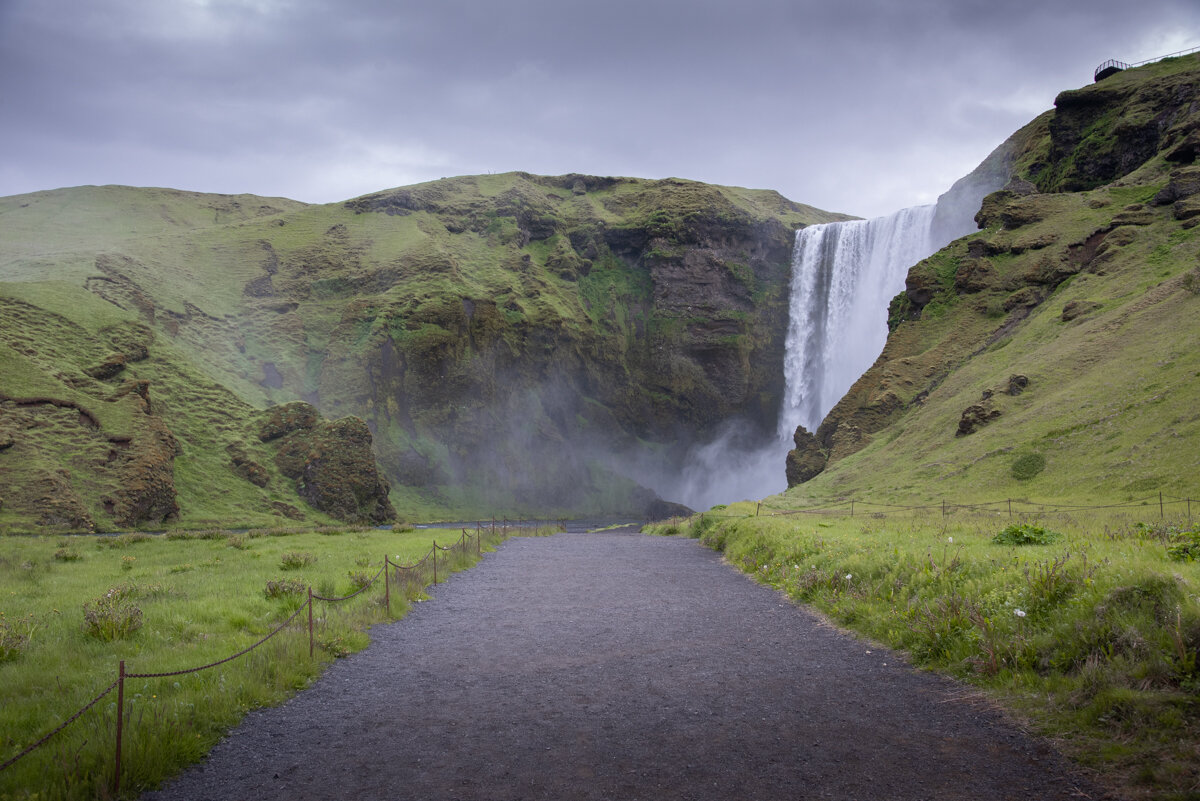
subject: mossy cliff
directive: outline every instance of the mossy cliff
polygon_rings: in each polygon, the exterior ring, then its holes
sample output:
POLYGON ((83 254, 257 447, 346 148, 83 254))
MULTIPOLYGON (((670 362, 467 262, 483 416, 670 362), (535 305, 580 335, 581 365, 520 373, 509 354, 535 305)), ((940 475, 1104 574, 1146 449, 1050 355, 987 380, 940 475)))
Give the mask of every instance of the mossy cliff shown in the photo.
POLYGON ((801 225, 843 218, 790 202, 773 192, 717 187, 681 180, 648 181, 575 175, 550 178, 514 173, 442 180, 317 207, 278 199, 114 187, 85 187, 0 199, 0 297, 5 302, 0 467, 6 474, 0 516, 15 524, 57 521, 78 528, 274 517, 377 520, 387 517, 386 493, 403 515, 644 512, 657 498, 622 473, 626 461, 669 463, 732 417, 769 434, 777 412, 793 233, 801 225), (273 404, 308 403, 281 407, 306 425, 263 437, 278 421, 273 404), (30 417, 36 412, 65 418, 43 425, 30 417), (373 450, 385 480, 362 457, 373 450), (316 413, 343 423, 313 422, 316 413))
POLYGON ((79 288, 66 285, 40 284, 0 288, 0 471, 0 520, 17 529, 32 527, 80 531, 175 524, 186 509, 190 525, 269 523, 273 520, 380 522, 395 517, 387 502, 388 487, 377 474, 365 433, 342 431, 348 421, 330 424, 312 414, 307 430, 322 431, 321 448, 338 450, 354 467, 331 470, 320 463, 298 484, 289 479, 301 477, 275 465, 281 447, 255 435, 268 428, 279 412, 261 413, 206 377, 145 324, 79 288), (355 503, 305 490, 333 483, 355 486, 355 503), (372 484, 365 491, 353 482, 372 484))
POLYGON ((1200 137, 1200 58, 1188 56, 1129 71, 1057 97, 1056 107, 1015 134, 980 170, 1006 170, 1007 187, 986 197, 975 218, 980 229, 913 267, 889 311, 890 334, 882 355, 812 433, 799 430, 787 466, 793 497, 867 492, 910 498, 917 495, 1131 497, 1151 489, 1182 493, 1195 490, 1200 420, 1196 402, 1200 371, 1200 165, 1194 164, 1200 137))

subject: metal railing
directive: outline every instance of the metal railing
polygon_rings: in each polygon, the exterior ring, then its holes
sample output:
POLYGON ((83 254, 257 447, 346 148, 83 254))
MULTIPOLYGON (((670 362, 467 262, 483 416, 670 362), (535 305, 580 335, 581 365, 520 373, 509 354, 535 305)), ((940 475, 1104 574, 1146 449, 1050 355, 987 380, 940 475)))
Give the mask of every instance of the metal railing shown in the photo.
POLYGON ((1094 80, 1098 81, 1116 72, 1138 67, 1164 60, 1200 52, 1200 46, 1198 46, 1134 63, 1128 63, 1114 59, 1110 59, 1097 67, 1094 72, 1094 80))

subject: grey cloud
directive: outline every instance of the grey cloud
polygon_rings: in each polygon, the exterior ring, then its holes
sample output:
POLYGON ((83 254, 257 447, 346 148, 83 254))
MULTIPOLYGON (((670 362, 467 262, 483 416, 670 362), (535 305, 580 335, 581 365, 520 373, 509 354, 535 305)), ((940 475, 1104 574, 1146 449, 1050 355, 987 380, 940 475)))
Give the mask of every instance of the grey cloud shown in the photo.
POLYGON ((933 197, 1065 89, 1086 83, 1099 60, 1157 55, 1139 52, 1191 30, 1200 45, 1200 9, 1183 0, 1065 2, 942 0, 838 2, 671 0, 448 2, 232 0, 0 0, 0 103, 7 122, 0 131, 0 194, 95 182, 168 185, 187 189, 284 195, 325 202, 390 186, 462 172, 515 169, 681 177, 777 189, 795 200, 867 216, 933 197))

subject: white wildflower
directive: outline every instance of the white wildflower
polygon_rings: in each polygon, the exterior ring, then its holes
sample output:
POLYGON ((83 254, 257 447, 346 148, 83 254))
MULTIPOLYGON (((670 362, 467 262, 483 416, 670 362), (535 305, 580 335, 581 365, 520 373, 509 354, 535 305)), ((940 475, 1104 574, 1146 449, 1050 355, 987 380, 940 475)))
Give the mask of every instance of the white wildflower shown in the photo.
POLYGON ((1017 617, 1022 618, 1026 616, 1026 612, 1018 608, 1014 610, 1014 613, 1017 617))
POLYGON ((849 574, 849 573, 845 575, 845 579, 847 580, 851 580, 852 578, 852 574, 849 574))

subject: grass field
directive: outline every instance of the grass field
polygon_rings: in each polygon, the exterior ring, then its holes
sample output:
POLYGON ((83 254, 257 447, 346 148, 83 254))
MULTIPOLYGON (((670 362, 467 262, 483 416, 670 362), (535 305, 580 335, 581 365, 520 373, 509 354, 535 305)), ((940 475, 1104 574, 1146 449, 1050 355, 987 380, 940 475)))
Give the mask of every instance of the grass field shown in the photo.
MULTIPOLYGON (((127 673, 171 672, 222 660, 261 639, 307 602, 307 588, 327 597, 348 595, 381 570, 385 553, 393 563, 413 564, 429 551, 433 542, 451 546, 462 533, 428 528, 406 531, 336 529, 319 533, 217 532, 64 537, 4 537, 0 548, 0 765, 58 725, 117 679, 119 662, 125 660, 127 673), (132 618, 131 607, 140 609, 140 627, 124 637, 102 639, 132 618)), ((127 680, 121 797, 131 797, 200 758, 248 709, 274 704, 313 681, 330 661, 367 646, 369 625, 402 617, 409 605, 401 585, 392 583, 390 615, 385 610, 382 580, 352 600, 336 604, 314 602, 315 654, 310 660, 306 612, 271 640, 245 656, 202 672, 175 677, 127 680)), ((108 797, 114 773, 115 691, 46 744, 0 774, 0 799, 75 799, 108 797)), ((466 555, 439 552, 439 577, 475 562, 474 545, 466 555)), ((500 531, 484 540, 485 551, 505 535, 500 531)))
POLYGON ((915 665, 942 671, 979 686, 1039 732, 1056 740, 1063 751, 1133 798, 1193 799, 1200 790, 1200 577, 1198 520, 1160 518, 1157 504, 1132 509, 1082 510, 1037 518, 1009 517, 1004 507, 982 511, 929 509, 889 514, 856 512, 785 515, 747 502, 651 527, 652 532, 698 537, 752 577, 822 611, 840 625, 906 653, 915 665))

